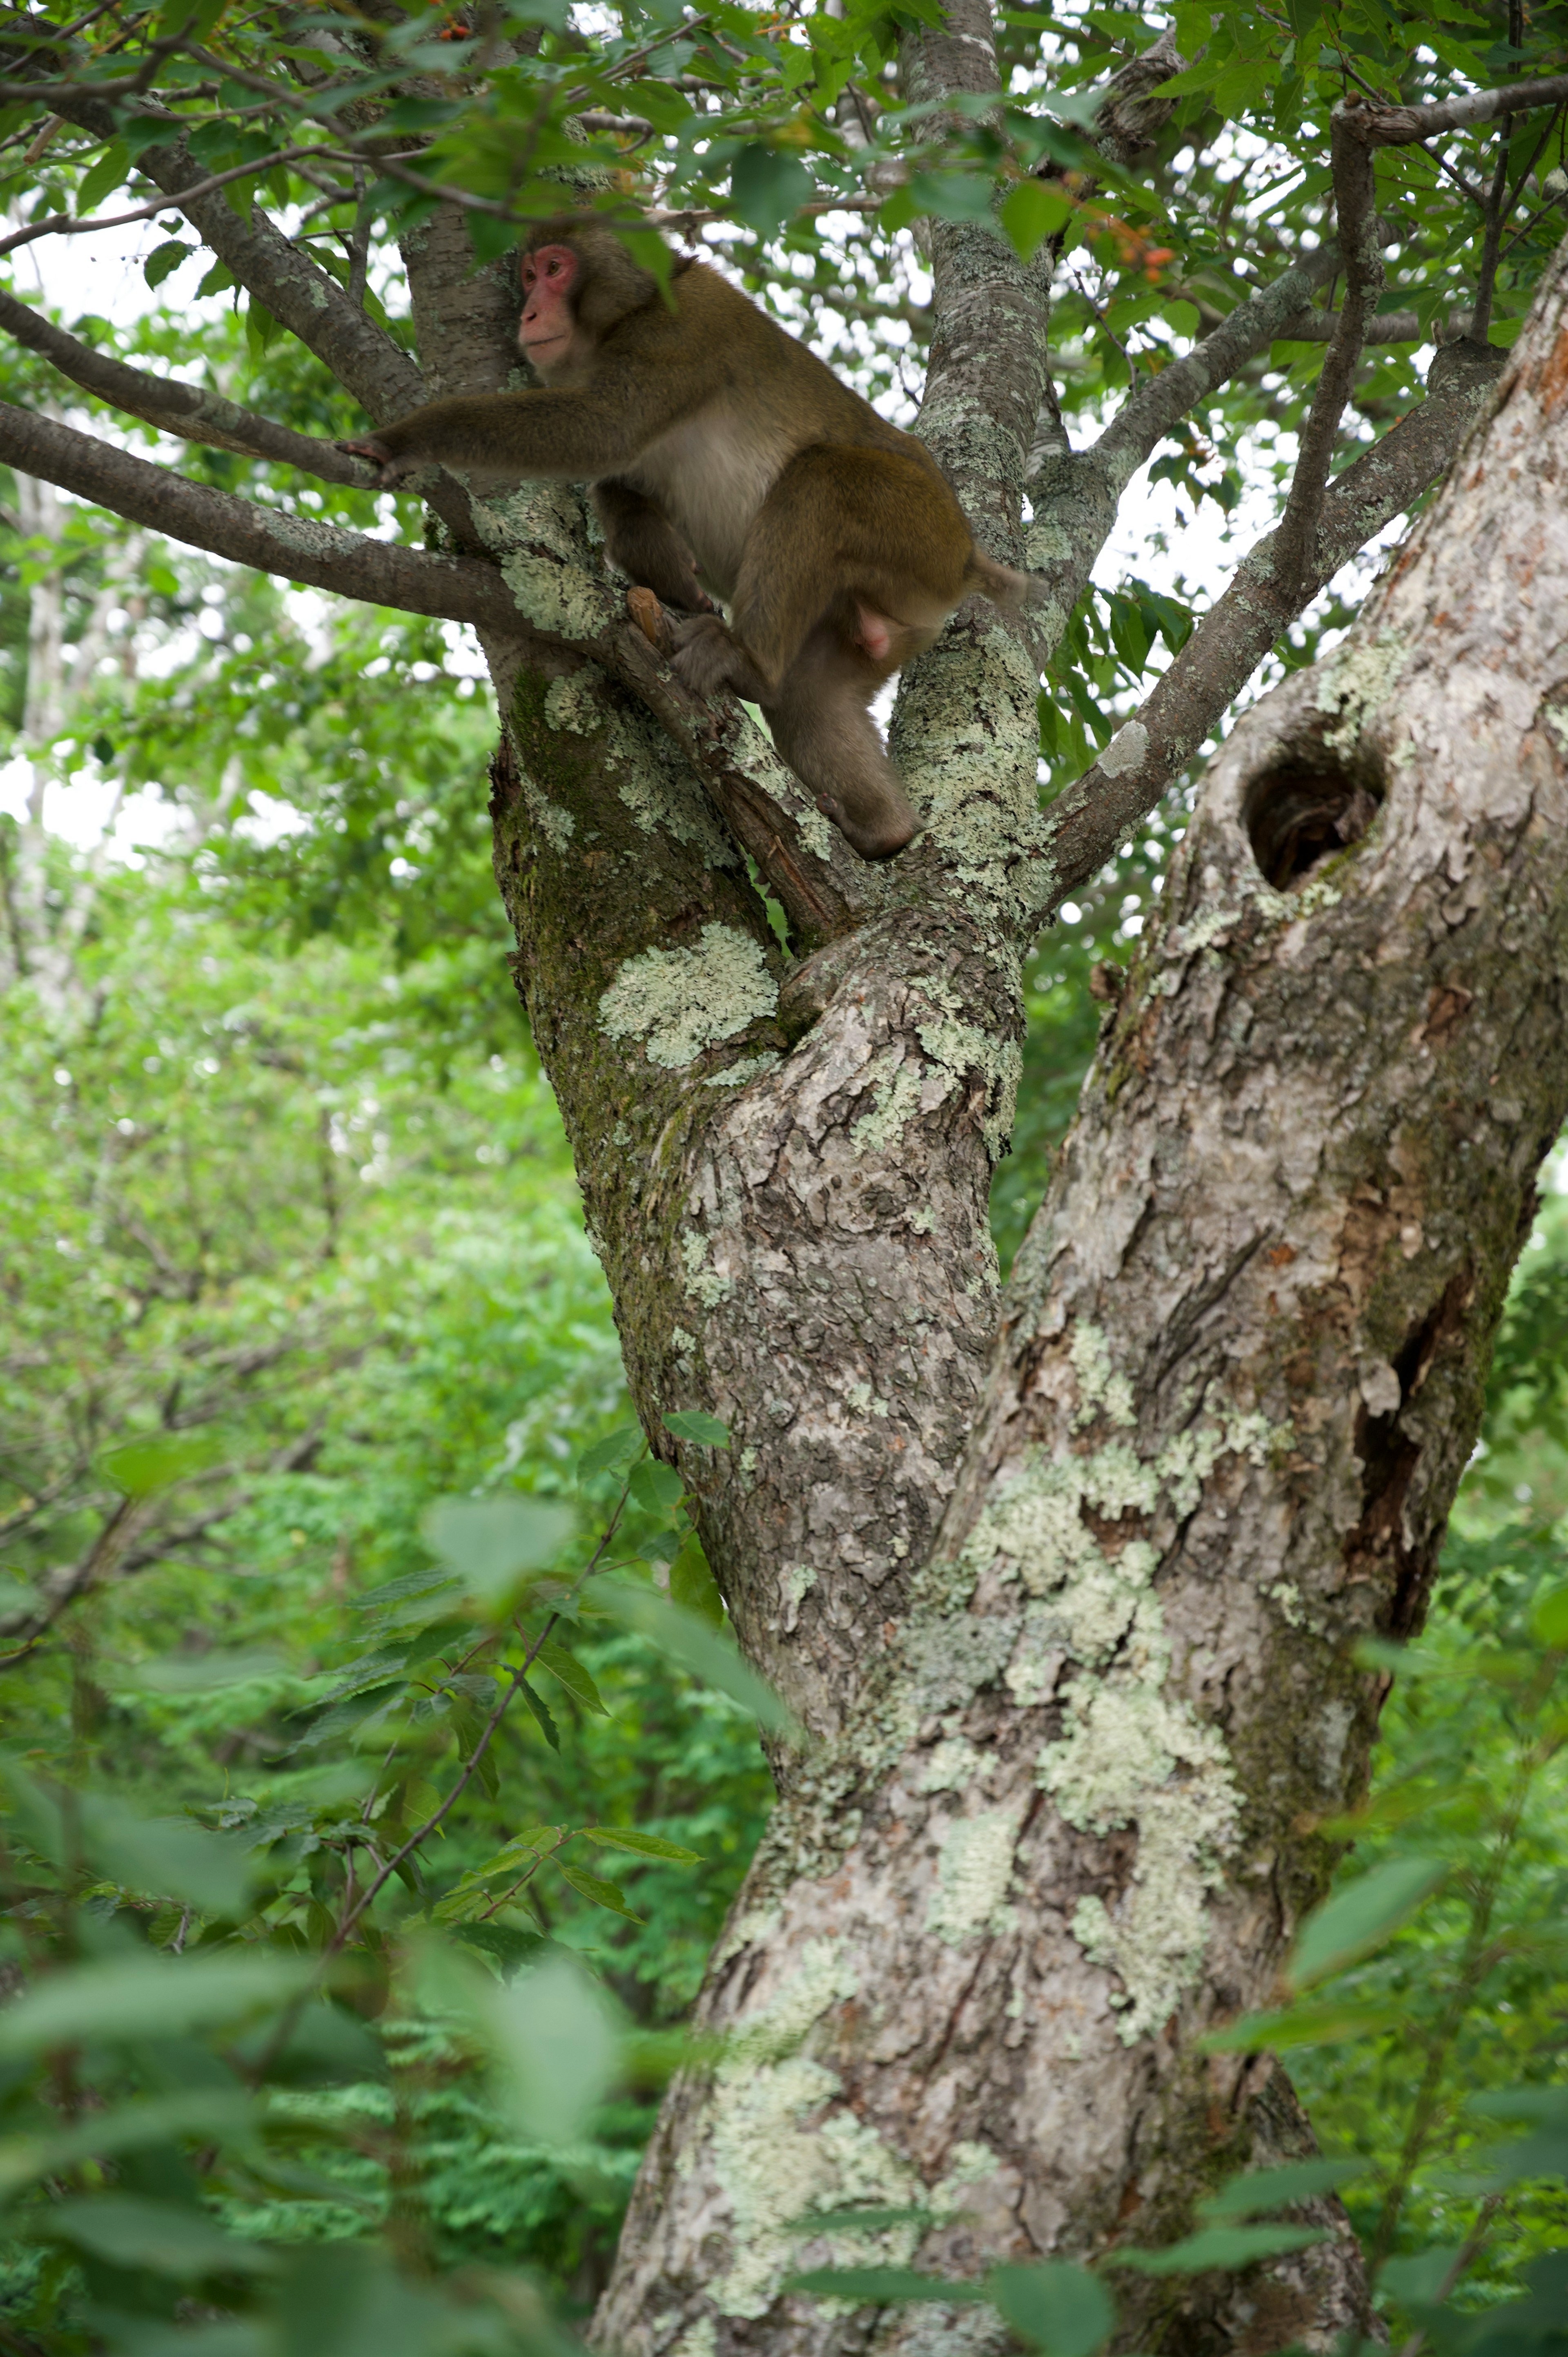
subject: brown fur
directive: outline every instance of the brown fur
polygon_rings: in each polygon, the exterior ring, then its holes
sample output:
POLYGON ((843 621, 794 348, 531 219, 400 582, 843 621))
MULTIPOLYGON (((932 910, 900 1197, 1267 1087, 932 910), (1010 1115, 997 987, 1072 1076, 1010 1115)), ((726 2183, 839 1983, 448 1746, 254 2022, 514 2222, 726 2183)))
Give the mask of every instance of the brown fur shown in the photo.
POLYGON ((761 705, 784 759, 863 857, 884 858, 905 847, 920 823, 866 709, 885 680, 933 640, 949 613, 972 591, 1015 605, 1027 581, 981 554, 953 491, 921 443, 886 423, 816 358, 709 267, 677 260, 668 303, 611 231, 588 218, 568 216, 540 225, 522 254, 564 246, 577 258, 570 350, 553 359, 541 390, 436 402, 349 447, 379 462, 385 482, 428 460, 482 474, 589 480, 615 565, 687 619, 675 624, 675 669, 699 694, 729 688, 761 705), (730 606, 729 626, 712 610, 706 590, 730 606))

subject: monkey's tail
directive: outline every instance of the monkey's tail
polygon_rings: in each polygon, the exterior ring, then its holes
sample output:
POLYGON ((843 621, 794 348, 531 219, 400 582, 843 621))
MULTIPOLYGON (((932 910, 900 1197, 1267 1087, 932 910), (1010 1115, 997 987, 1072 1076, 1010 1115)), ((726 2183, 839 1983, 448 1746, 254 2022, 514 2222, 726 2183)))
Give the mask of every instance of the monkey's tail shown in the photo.
POLYGON ((1037 576, 995 563, 976 547, 972 549, 962 578, 965 593, 979 592, 1007 611, 1014 611, 1038 598, 1044 587, 1037 576))

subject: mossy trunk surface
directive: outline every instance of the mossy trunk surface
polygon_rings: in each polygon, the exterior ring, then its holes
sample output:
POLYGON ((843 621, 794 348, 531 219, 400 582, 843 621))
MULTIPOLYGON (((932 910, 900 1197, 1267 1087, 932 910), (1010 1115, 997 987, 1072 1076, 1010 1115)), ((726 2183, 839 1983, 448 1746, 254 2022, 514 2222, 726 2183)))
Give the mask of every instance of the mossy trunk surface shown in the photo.
MULTIPOLYGON (((1055 888, 1035 802, 1036 652, 986 605, 967 608, 903 689, 895 746, 929 832, 889 870, 859 869, 822 830, 855 922, 809 957, 790 958, 697 780, 646 711, 590 664, 529 670, 494 651, 508 732, 495 774, 496 868, 517 933, 519 983, 569 1131, 639 1408, 658 1452, 679 1462, 743 1645, 809 1730, 698 2007, 725 2055, 672 2088, 639 2185, 596 2337, 632 2357, 959 2349, 1001 2338, 985 2309, 839 2309, 780 2288, 797 2266, 892 2260, 975 2276, 1000 2258, 1090 2257, 1175 2237, 1219 2179, 1312 2148, 1286 2078, 1268 2058, 1204 2058, 1202 2032, 1274 1996, 1282 1957, 1334 1860, 1316 1826, 1361 1793, 1380 1693, 1355 1642, 1418 1625, 1455 1488, 1475 1439, 1489 1346, 1542 1159, 1568 1105, 1563 970, 1568 918, 1568 272, 1562 260, 1452 479, 1338 652, 1259 706, 1219 759, 1102 1046, 1048 1196, 1000 1300, 985 1203, 1018 1072, 1019 963, 1055 888), (926 2209, 930 2225, 800 2236, 800 2218, 865 2201, 926 2209), (677 1450, 660 1416, 699 1405, 733 1427, 731 1451, 677 1450), (1348 840, 1299 874, 1302 812, 1327 808, 1348 840)), ((1185 2352, 1321 2348, 1369 2318, 1343 2213, 1321 2203, 1328 2242, 1239 2277, 1122 2281, 1131 2346, 1185 2352)), ((575 492, 540 486, 473 511, 525 612, 585 631, 615 604, 575 492)), ((933 443, 972 436, 983 405, 1010 448, 1038 404, 1044 360, 1011 340, 990 389, 983 339, 950 345, 923 419, 933 443)), ((987 264, 979 231, 952 233, 948 278, 970 290, 987 264)))

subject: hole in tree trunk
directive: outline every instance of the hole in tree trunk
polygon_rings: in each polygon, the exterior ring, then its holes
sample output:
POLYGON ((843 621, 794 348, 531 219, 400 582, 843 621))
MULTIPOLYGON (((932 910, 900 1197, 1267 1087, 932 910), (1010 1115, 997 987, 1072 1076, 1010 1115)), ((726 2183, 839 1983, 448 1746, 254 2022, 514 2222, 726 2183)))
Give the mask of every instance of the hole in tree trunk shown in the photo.
POLYGON ((1319 861, 1363 836, 1382 799, 1380 790, 1341 770, 1298 761, 1280 765, 1255 780, 1247 797, 1245 822, 1257 864, 1269 883, 1278 889, 1295 889, 1319 861))

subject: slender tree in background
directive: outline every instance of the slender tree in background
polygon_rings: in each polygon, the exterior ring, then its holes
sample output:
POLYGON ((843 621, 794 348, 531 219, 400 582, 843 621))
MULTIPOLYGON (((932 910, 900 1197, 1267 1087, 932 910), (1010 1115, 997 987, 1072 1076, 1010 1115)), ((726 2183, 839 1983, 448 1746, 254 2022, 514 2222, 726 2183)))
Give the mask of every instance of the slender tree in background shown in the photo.
MULTIPOLYGON (((286 328, 373 420, 509 380, 519 225, 559 206, 562 174, 628 224, 630 185, 680 227, 724 217, 789 243, 876 328, 832 216, 921 232, 932 291, 919 424, 993 554, 1042 576, 1043 602, 1015 624, 972 606, 902 683, 891 735, 927 831, 890 869, 864 868, 808 804, 745 714, 687 696, 627 617, 572 489, 425 487, 436 527, 426 549, 342 529, 362 468, 209 386, 147 375, 7 296, 0 324, 82 392, 165 432, 340 487, 256 500, 167 471, 39 409, 0 408, 0 458, 147 529, 341 595, 477 625, 507 725, 495 768, 496 860, 532 1030, 561 1104, 645 1427, 679 1462, 740 1641, 808 1733, 776 1760, 782 1798, 701 2001, 725 2056, 676 2083, 645 2167, 598 2332, 633 2352, 950 2347, 1000 2330, 985 2309, 911 2306, 857 2322, 787 2284, 799 2266, 871 2256, 971 2276, 1008 2257, 1096 2257, 1173 2239, 1219 2179, 1311 2150, 1310 2129, 1273 2061, 1206 2053, 1204 2033, 1264 2003, 1334 1857, 1319 1826, 1359 1793, 1380 1693, 1354 1642, 1418 1626, 1539 1167, 1568 1104, 1559 974, 1568 866, 1568 255, 1553 258, 1567 84, 1560 14, 1504 10, 1460 41, 1386 16, 1127 14, 1125 61, 959 0, 883 14, 633 10, 585 33, 547 10, 274 21, 201 8, 0 19, 8 149, 46 188, 11 243, 75 231, 127 179, 124 213, 189 224, 264 339, 286 328), (1140 827, 1287 629, 1345 563, 1453 470, 1345 642, 1247 719, 1213 766, 1130 973, 1106 974, 1102 1047, 1051 1189, 999 1301, 986 1204, 1019 1073, 1020 968, 1041 924, 1140 827), (1300 448, 1279 521, 1080 780, 1039 810, 1039 698, 1130 482, 1165 443, 1197 496, 1205 421, 1220 397, 1286 404, 1300 448), (1072 447, 1052 313, 1122 397, 1072 447), (1414 405, 1367 392, 1369 356, 1436 340, 1414 405), (661 1419, 696 1407, 732 1427, 730 1453, 676 1447, 661 1419), (398 235, 419 364, 385 324, 398 235), (1388 430, 1337 472, 1349 402, 1388 430), (856 2204, 881 2222, 809 2229, 856 2204)), ((1326 2199, 1326 2239, 1243 2276, 1129 2276, 1128 2345, 1259 2352, 1368 2325, 1360 2255, 1326 2199)))

